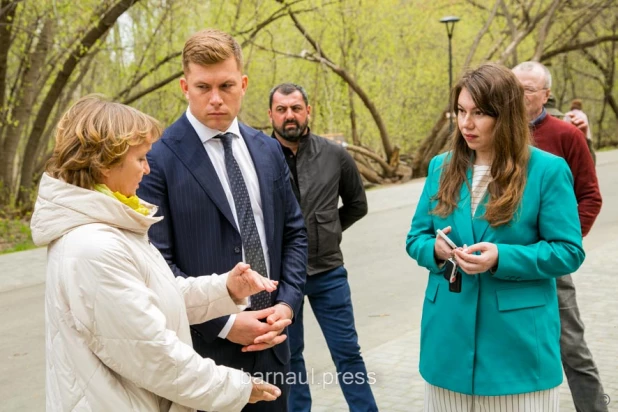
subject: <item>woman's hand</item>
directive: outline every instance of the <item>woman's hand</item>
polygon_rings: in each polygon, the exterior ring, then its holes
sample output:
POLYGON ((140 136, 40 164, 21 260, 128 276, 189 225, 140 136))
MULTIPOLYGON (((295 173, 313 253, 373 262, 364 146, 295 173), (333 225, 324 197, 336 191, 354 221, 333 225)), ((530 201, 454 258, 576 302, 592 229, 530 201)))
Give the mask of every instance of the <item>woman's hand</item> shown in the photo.
POLYGON ((275 386, 265 382, 258 378, 254 377, 252 379, 252 385, 253 385, 250 397, 248 403, 252 404, 261 401, 272 401, 277 399, 281 394, 280 389, 275 386))
POLYGON ((467 274, 472 275, 485 272, 496 266, 498 262, 498 249, 495 244, 487 242, 481 242, 467 247, 455 249, 454 251, 455 258, 460 268, 467 274), (474 254, 476 252, 481 252, 478 255, 474 254))
POLYGON ((250 269, 250 267, 247 263, 240 262, 229 272, 226 285, 231 298, 236 302, 262 291, 273 292, 276 288, 278 283, 277 281, 273 281, 250 269))
MULTIPOLYGON (((443 238, 439 236, 436 236, 436 240, 434 246, 434 256, 436 259, 437 263, 442 263, 439 261, 445 261, 451 257, 453 250, 443 238)), ((441 230, 447 235, 451 232, 451 226, 448 226, 441 230)))

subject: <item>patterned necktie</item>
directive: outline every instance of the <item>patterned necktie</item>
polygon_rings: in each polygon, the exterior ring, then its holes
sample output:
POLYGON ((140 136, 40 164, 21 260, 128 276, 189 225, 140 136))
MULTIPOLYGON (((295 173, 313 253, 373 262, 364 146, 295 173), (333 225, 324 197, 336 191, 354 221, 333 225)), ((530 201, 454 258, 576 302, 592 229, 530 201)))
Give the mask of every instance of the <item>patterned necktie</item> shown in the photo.
MULTIPOLYGON (((246 185, 239 166, 233 154, 232 147, 232 140, 236 136, 231 133, 226 133, 218 136, 223 143, 225 164, 231 191, 234 201, 242 242, 244 249, 246 262, 252 267, 250 268, 259 273, 263 276, 267 276, 267 270, 262 246, 254 217, 249 195, 246 185)), ((271 306, 270 297, 270 293, 263 291, 251 296, 251 310, 260 310, 271 306)))

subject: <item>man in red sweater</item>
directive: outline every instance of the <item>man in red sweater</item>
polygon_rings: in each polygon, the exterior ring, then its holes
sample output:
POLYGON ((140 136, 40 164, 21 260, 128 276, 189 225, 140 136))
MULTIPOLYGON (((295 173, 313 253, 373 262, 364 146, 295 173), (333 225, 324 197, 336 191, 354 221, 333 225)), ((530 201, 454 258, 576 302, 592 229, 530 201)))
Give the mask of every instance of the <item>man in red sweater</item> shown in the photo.
MULTIPOLYGON (((555 118, 546 113, 544 106, 550 94, 551 84, 551 74, 545 66, 536 62, 523 62, 512 70, 524 87, 526 108, 531 125, 535 145, 541 149, 561 157, 567 161, 574 178, 574 189, 578 204, 579 217, 583 236, 587 235, 600 211, 602 201, 594 164, 583 133, 573 125, 555 118)), ((604 393, 597 367, 584 339, 584 327, 577 304, 575 288, 570 274, 556 279, 561 322, 561 351, 562 361, 577 412, 608 412, 603 397, 604 393)))

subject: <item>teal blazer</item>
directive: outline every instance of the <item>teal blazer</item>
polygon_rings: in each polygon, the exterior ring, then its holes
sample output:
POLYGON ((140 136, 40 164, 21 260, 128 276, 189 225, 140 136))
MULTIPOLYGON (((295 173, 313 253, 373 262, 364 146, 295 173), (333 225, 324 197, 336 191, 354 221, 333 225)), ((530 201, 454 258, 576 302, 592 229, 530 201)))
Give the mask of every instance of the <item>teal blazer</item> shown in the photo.
MULTIPOLYGON (((480 202, 473 219, 468 185, 462 185, 458 208, 444 219, 429 213, 438 203, 432 199, 438 190, 441 171, 447 154, 436 156, 429 165, 428 176, 407 237, 406 251, 419 265, 429 270, 421 324, 420 373, 429 384, 461 393, 491 396, 531 392, 557 387, 563 380, 559 343, 560 327, 555 278, 574 272, 580 267, 585 257, 572 175, 564 159, 532 147, 526 185, 520 207, 510 224, 494 228, 483 218, 488 196, 480 202), (493 275, 487 272, 476 275, 463 274, 462 293, 449 293, 448 284, 434 258, 435 230, 451 225, 449 237, 459 246, 490 242, 497 245, 499 254, 497 269, 493 275)), ((471 184, 472 172, 470 168, 467 181, 471 184)))

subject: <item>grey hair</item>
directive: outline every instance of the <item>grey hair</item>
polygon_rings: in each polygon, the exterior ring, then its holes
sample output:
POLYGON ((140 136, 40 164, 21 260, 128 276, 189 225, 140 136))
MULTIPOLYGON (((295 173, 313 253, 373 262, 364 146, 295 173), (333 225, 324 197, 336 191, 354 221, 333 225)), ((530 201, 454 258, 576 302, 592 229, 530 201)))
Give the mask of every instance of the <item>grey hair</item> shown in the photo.
POLYGON ((544 88, 551 89, 552 83, 552 76, 548 68, 544 65, 538 62, 534 61, 527 61, 519 64, 515 66, 512 70, 515 71, 532 71, 536 69, 539 69, 543 71, 545 79, 544 88))

